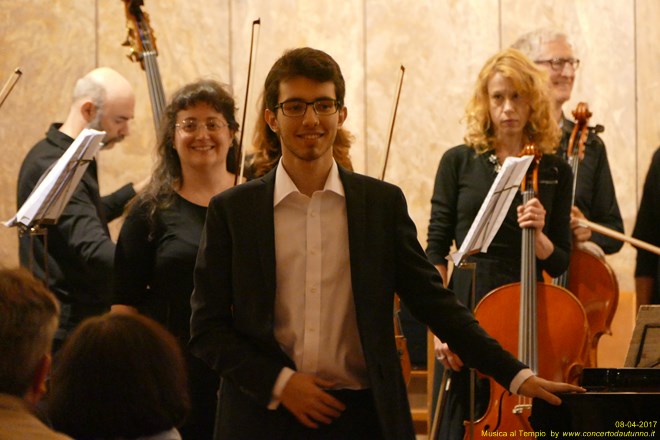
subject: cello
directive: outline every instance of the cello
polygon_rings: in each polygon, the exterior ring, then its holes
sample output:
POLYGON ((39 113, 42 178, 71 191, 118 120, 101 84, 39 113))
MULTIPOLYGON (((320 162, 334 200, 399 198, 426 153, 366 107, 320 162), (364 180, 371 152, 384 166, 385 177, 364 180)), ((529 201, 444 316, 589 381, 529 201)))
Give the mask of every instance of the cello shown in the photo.
MULTIPOLYGON (((485 296, 476 307, 475 316, 483 328, 507 350, 518 354, 518 358, 530 367, 535 374, 553 381, 576 382, 583 368, 588 338, 588 327, 585 313, 579 301, 569 292, 561 287, 537 281, 534 228, 524 228, 522 232, 521 281, 496 288, 485 296), (518 316, 511 316, 511 310, 518 310, 518 316)), ((490 398, 485 415, 466 428, 465 438, 497 436, 499 432, 508 434, 533 431, 529 418, 531 414, 531 398, 516 396, 489 378, 490 398)), ((525 146, 522 154, 533 154, 535 158, 521 186, 524 204, 532 199, 538 187, 538 167, 541 156, 533 146, 525 146)))
MULTIPOLYGON (((605 260, 602 251, 595 244, 591 243, 595 248, 584 246, 574 246, 571 253, 568 269, 565 273, 553 280, 554 283, 569 290, 580 300, 586 312, 590 330, 589 358, 586 367, 597 367, 597 348, 600 337, 604 334, 611 334, 611 325, 618 303, 619 292, 618 283, 613 270, 605 260)), ((585 145, 590 129, 587 124, 591 114, 586 103, 580 102, 572 113, 576 122, 568 142, 567 157, 573 172, 572 207, 575 202, 579 165, 584 156, 585 145)))

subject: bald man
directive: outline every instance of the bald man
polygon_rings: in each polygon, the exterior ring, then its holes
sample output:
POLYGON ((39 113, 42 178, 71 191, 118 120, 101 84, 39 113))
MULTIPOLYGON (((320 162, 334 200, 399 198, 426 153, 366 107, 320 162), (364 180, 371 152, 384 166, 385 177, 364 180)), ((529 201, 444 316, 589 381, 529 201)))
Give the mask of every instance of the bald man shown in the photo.
MULTIPOLYGON (((47 226, 47 248, 41 235, 35 238, 31 247, 30 236, 26 234, 19 239, 19 255, 21 265, 31 268, 36 276, 47 282, 48 287, 56 294, 61 303, 60 325, 55 337, 55 350, 59 347, 69 331, 85 318, 108 311, 111 292, 111 284, 115 245, 111 240, 107 224, 113 219, 120 216, 126 203, 135 195, 136 189, 132 184, 128 184, 108 196, 100 197, 96 161, 91 161, 82 179, 56 225, 47 226), (44 268, 44 258, 47 249, 48 272, 44 268)), ((17 202, 18 208, 24 203, 44 172, 60 158, 84 128, 92 128, 106 132, 102 147, 107 150, 120 142, 129 134, 129 122, 134 116, 134 94, 131 86, 125 78, 111 68, 103 67, 92 71, 77 81, 73 91, 72 103, 65 122, 52 124, 46 134, 46 138, 38 142, 28 153, 19 171, 17 202)))

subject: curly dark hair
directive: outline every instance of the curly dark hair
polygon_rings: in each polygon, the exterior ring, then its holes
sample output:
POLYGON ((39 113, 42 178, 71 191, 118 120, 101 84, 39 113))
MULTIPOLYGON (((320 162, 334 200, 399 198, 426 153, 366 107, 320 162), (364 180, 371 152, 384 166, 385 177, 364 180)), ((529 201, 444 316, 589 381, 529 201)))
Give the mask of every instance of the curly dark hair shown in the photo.
MULTIPOLYGON (((158 210, 169 207, 173 201, 174 193, 181 183, 182 175, 182 169, 179 156, 174 147, 175 126, 177 119, 177 114, 181 111, 192 107, 200 103, 205 103, 224 116, 230 129, 235 133, 239 130, 239 125, 235 117, 236 108, 234 98, 224 86, 214 80, 204 79, 186 85, 177 91, 166 108, 162 118, 157 149, 157 159, 154 171, 148 185, 127 208, 128 209, 135 203, 147 206, 147 211, 153 228, 155 224, 155 215, 158 210)), ((235 135, 228 153, 228 168, 234 163, 233 156, 237 143, 235 135)))

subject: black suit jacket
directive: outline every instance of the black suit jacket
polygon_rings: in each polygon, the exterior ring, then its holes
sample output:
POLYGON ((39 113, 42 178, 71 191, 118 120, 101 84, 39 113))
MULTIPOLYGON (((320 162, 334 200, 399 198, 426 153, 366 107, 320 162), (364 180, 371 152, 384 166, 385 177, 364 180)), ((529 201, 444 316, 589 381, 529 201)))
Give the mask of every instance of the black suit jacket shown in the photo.
MULTIPOLYGON (((273 437, 274 432, 258 431, 267 424, 264 419, 278 412, 266 410, 276 378, 284 366, 295 368, 293 362, 279 347, 273 333, 276 284, 273 206, 275 170, 265 176, 219 194, 210 203, 195 270, 195 289, 192 296, 191 345, 193 353, 207 361, 223 378, 217 431, 231 439, 249 430, 245 438, 273 437)), ((416 318, 430 326, 433 332, 450 345, 466 363, 493 377, 505 387, 524 366, 503 349, 480 328, 471 313, 457 301, 453 293, 442 287, 441 279, 419 244, 415 226, 408 214, 404 196, 398 187, 338 168, 346 196, 352 285, 359 333, 382 431, 387 439, 415 438, 399 359, 395 347, 392 313, 394 293, 398 294, 416 318)))

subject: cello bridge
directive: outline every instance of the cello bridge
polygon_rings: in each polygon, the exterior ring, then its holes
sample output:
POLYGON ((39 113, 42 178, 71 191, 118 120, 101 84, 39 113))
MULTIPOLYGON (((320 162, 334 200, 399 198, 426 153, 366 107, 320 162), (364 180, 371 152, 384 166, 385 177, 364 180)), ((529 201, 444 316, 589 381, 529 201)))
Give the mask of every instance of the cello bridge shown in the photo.
POLYGON ((531 410, 532 406, 531 403, 527 403, 525 404, 521 404, 515 405, 512 411, 513 414, 521 414, 526 410, 531 410))

